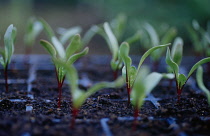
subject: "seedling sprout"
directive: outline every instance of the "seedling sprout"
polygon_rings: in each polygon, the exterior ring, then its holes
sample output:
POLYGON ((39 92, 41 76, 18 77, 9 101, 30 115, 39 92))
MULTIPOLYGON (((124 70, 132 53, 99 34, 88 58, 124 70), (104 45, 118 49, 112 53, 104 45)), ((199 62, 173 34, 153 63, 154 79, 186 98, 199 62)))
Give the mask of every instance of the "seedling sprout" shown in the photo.
POLYGON ((137 70, 133 65, 132 67, 132 60, 129 56, 129 52, 130 48, 128 43, 125 42, 121 44, 120 49, 120 55, 123 61, 124 65, 123 69, 122 70, 122 74, 125 79, 126 83, 126 85, 128 96, 128 106, 130 103, 130 94, 133 87, 135 81, 142 65, 145 59, 154 51, 160 48, 166 47, 170 45, 170 44, 161 45, 150 48, 148 51, 143 54, 139 62, 137 70))
MULTIPOLYGON (((69 65, 71 65, 77 60, 88 53, 89 49, 88 47, 87 47, 81 51, 80 50, 82 45, 80 35, 74 35, 71 41, 65 50, 62 43, 58 40, 50 26, 43 20, 42 21, 44 28, 48 35, 51 40, 52 44, 49 42, 45 40, 41 40, 40 42, 42 46, 46 49, 51 56, 53 61, 53 59, 59 59, 66 62, 69 65)), ((65 74, 66 74, 63 67, 54 63, 55 66, 56 76, 58 84, 58 89, 59 93, 58 100, 58 107, 59 109, 61 105, 62 89, 63 83, 65 78, 65 74)))
MULTIPOLYGON (((141 37, 141 41, 143 46, 144 47, 148 50, 149 48, 157 46, 163 44, 168 43, 172 43, 172 42, 176 35, 176 29, 172 27, 167 29, 167 30, 163 35, 159 35, 157 31, 152 25, 148 23, 144 23, 143 28, 144 31, 141 33, 143 33, 141 37)), ((153 62, 153 69, 156 70, 157 70, 157 66, 159 65, 160 58, 161 58, 165 50, 164 48, 154 51, 151 55, 151 58, 153 62)))
POLYGON ((196 73, 196 77, 197 83, 199 87, 205 94, 207 98, 207 101, 210 107, 210 92, 205 86, 203 82, 203 70, 202 66, 199 66, 196 73))
MULTIPOLYGON (((166 63, 169 65, 173 72, 175 76, 176 84, 176 86, 178 101, 177 101, 179 104, 180 100, 180 99, 183 88, 190 77, 197 68, 201 65, 205 63, 210 62, 210 57, 205 58, 199 61, 195 64, 194 65, 191 69, 187 76, 183 75, 185 74, 180 74, 179 71, 179 65, 175 62, 174 61, 172 58, 170 51, 169 47, 168 49, 167 47, 166 59, 166 63)), ((183 56, 178 56, 181 57, 183 56)))
POLYGON ((159 82, 164 76, 164 78, 168 78, 170 79, 175 77, 171 74, 162 74, 155 72, 153 72, 149 74, 149 72, 148 68, 144 67, 142 67, 140 71, 138 73, 136 77, 136 80, 133 85, 131 95, 132 100, 131 102, 134 107, 134 124, 133 128, 135 131, 137 118, 138 116, 139 110, 142 106, 144 102, 145 97, 156 87, 159 82))
POLYGON ((74 128, 75 124, 75 120, 78 114, 80 108, 85 101, 86 99, 99 90, 100 90, 103 88, 117 88, 123 86, 124 82, 122 77, 120 77, 116 80, 112 82, 101 82, 97 83, 91 87, 86 90, 83 90, 79 88, 78 83, 78 73, 74 66, 73 65, 69 65, 64 62, 64 61, 56 59, 54 59, 54 61, 56 64, 57 65, 64 68, 66 71, 67 76, 69 83, 69 87, 71 91, 72 101, 72 113, 71 128, 74 128))
POLYGON ((4 70, 5 83, 5 87, 7 93, 8 91, 8 66, 11 60, 11 58, 14 52, 14 42, 16 37, 16 33, 17 31, 15 27, 14 27, 12 23, 7 29, 4 36, 4 49, 0 48, 0 52, 1 56, 0 58, 0 62, 3 66, 4 70))

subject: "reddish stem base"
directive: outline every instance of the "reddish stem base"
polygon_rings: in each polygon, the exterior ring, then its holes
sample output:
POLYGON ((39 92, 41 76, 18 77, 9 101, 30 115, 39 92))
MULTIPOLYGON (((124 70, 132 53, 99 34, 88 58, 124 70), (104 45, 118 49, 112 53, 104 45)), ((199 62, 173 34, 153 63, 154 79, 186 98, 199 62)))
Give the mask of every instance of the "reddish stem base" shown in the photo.
POLYGON ((115 81, 118 77, 118 70, 114 70, 116 71, 113 71, 113 76, 115 81))
POLYGON ((134 119, 132 129, 134 131, 136 131, 137 125, 137 120, 139 111, 138 108, 134 108, 134 119))
POLYGON ((75 121, 79 111, 79 109, 73 108, 72 111, 72 117, 71 122, 70 129, 74 129, 75 125, 75 121))
POLYGON ((131 102, 130 103, 130 98, 131 88, 127 87, 127 91, 128 97, 127 107, 129 107, 131 102))
POLYGON ((8 92, 8 64, 7 64, 4 70, 5 84, 5 88, 7 94, 8 92))
POLYGON ((179 105, 180 102, 182 90, 180 89, 178 89, 177 92, 177 102, 179 105))
POLYGON ((61 105, 62 93, 62 83, 58 83, 58 93, 59 91, 58 98, 58 107, 60 110, 61 105))

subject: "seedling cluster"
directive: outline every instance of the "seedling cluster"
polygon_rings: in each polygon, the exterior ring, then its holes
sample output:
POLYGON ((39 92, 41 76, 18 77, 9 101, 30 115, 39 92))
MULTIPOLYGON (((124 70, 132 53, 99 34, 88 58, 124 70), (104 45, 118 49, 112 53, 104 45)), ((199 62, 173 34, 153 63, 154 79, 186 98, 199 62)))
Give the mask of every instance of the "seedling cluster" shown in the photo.
MULTIPOLYGON (((82 37, 81 34, 82 28, 77 26, 68 29, 60 28, 58 32, 60 35, 59 39, 58 37, 48 23, 44 19, 40 19, 31 18, 28 24, 25 39, 25 45, 31 48, 34 44, 37 38, 43 30, 46 34, 49 40, 40 40, 40 43, 47 52, 48 52, 55 67, 56 78, 58 85, 58 102, 57 107, 62 111, 62 87, 64 83, 65 77, 67 77, 71 98, 72 119, 71 124, 71 128, 74 128, 76 118, 81 107, 89 97, 98 91, 104 88, 121 88, 127 91, 128 100, 127 101, 128 108, 132 107, 134 111, 134 127, 140 110, 147 96, 159 83, 162 78, 166 78, 171 80, 175 79, 177 95, 177 102, 180 103, 181 94, 186 83, 195 70, 198 69, 196 77, 199 88, 204 91, 210 105, 210 93, 203 83, 202 75, 203 71, 201 65, 210 62, 210 57, 204 58, 194 64, 187 75, 181 74, 180 67, 183 54, 183 47, 184 43, 181 37, 176 37, 177 33, 175 28, 169 28, 160 36, 152 25, 145 22, 135 34, 127 38, 123 38, 123 32, 125 32, 126 20, 126 16, 121 15, 109 23, 107 22, 97 25, 92 26, 82 37), (114 76, 114 80, 111 82, 99 82, 84 90, 79 87, 79 72, 75 67, 74 62, 87 55, 89 50, 86 46, 95 35, 99 35, 104 38, 109 48, 112 55, 110 62, 111 69, 113 70, 114 76), (150 68, 146 66, 142 66, 147 57, 151 57, 154 63, 159 63, 161 58, 165 52, 167 48, 165 59, 166 64, 165 69, 165 73, 159 73, 158 71, 150 72, 150 68), (137 68, 133 63, 132 57, 129 56, 130 50, 130 45, 136 42, 141 43, 145 51, 138 63, 137 68), (170 48, 171 43, 173 43, 171 49, 170 48)), ((16 36, 16 28, 11 24, 7 29, 4 36, 4 49, 0 49, 1 56, 0 61, 4 68, 5 84, 5 89, 8 93, 8 72, 7 74, 9 64, 14 51, 14 43, 16 36)), ((198 23, 192 27, 202 35, 202 43, 206 48, 209 43, 209 30, 205 31, 199 27, 198 23)), ((193 32, 191 36, 194 44, 199 43, 201 44, 196 32, 192 28, 188 28, 190 32, 193 32)), ((197 52, 201 51, 200 47, 195 46, 197 52)), ((205 55, 208 56, 208 49, 205 55)), ((157 70, 156 68, 152 70, 157 70)))

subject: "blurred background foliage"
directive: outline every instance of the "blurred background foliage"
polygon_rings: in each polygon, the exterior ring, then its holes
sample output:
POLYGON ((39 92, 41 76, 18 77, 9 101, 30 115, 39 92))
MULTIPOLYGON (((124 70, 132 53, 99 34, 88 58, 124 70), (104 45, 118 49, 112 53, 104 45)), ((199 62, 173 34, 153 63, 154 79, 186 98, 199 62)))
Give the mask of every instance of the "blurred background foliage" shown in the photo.
MULTIPOLYGON (((106 21, 109 21, 116 17, 119 14, 124 14, 128 17, 128 22, 126 30, 126 35, 130 35, 135 33, 139 28, 139 24, 146 21, 153 25, 161 34, 162 25, 167 25, 172 26, 177 28, 178 32, 178 36, 180 36, 184 39, 185 45, 191 44, 189 39, 187 30, 185 25, 191 25, 192 19, 197 19, 201 26, 205 28, 206 24, 210 17, 210 7, 209 9, 210 1, 208 0, 0 0, 0 35, 1 39, 0 41, 1 47, 3 44, 3 36, 7 27, 11 24, 13 24, 17 27, 18 33, 16 44, 16 48, 15 53, 24 53, 24 46, 23 39, 28 18, 32 16, 41 17, 45 19, 55 30, 60 27, 68 28, 74 26, 80 26, 84 29, 83 32, 84 32, 94 24, 100 24, 106 21)), ((108 49, 103 49, 99 44, 106 45, 102 38, 96 36, 90 44, 94 49, 97 48, 97 50, 90 50, 91 53, 104 53, 109 52, 108 49)), ((33 53, 46 53, 39 44, 39 40, 38 39, 34 48, 33 53)), ((45 38, 44 33, 38 38, 45 38)))

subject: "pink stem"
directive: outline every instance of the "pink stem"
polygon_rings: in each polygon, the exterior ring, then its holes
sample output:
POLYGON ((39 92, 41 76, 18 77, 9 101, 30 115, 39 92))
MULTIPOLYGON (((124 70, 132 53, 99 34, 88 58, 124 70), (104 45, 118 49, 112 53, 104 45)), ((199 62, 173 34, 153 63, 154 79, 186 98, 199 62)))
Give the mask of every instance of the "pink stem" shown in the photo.
POLYGON ((77 108, 73 108, 72 111, 72 116, 70 128, 73 129, 74 129, 75 125, 75 121, 79 111, 77 108))
POLYGON ((6 64, 6 66, 4 70, 5 83, 5 87, 7 94, 8 92, 8 64, 6 64))
POLYGON ((118 69, 114 71, 113 70, 113 74, 114 80, 116 80, 118 76, 118 69))
POLYGON ((139 111, 137 107, 135 107, 134 110, 134 118, 133 127, 132 125, 133 129, 131 130, 135 131, 137 126, 137 120, 139 111))

